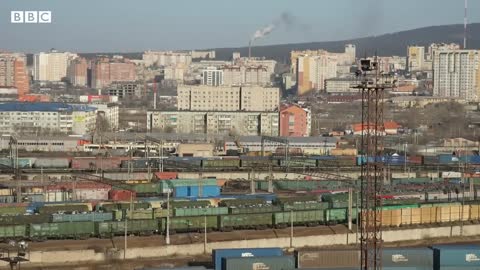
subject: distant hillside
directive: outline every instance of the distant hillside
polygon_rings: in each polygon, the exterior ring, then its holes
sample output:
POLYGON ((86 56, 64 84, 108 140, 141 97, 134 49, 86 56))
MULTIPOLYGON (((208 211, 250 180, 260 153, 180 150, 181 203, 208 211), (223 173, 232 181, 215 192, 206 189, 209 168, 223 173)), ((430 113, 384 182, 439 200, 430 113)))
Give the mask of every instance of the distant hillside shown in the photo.
MULTIPOLYGON (((380 56, 385 56, 394 55, 405 56, 407 46, 412 44, 427 46, 432 43, 438 42, 455 43, 463 43, 463 25, 445 25, 443 26, 434 26, 381 35, 362 38, 338 41, 288 44, 261 46, 252 47, 252 56, 263 56, 270 59, 274 59, 280 62, 289 61, 289 54, 291 50, 324 49, 333 52, 343 52, 345 44, 350 43, 357 45, 357 55, 361 56, 365 54, 372 55, 376 52, 380 56)), ((480 49, 480 23, 469 24, 469 31, 468 48, 480 49)), ((215 48, 217 59, 223 60, 227 60, 231 58, 233 52, 239 52, 244 56, 248 55, 248 47, 239 47, 237 48, 215 48)), ((126 57, 134 59, 141 59, 141 52, 133 53, 126 53, 104 52, 102 53, 80 53, 79 55, 88 58, 92 58, 96 55, 123 55, 126 57)), ((28 55, 29 64, 32 64, 32 56, 28 55)))
MULTIPOLYGON (((422 28, 394 33, 348 40, 325 42, 317 42, 290 44, 275 45, 252 47, 252 56, 263 56, 267 58, 274 59, 280 62, 288 61, 290 51, 295 50, 318 49, 323 49, 333 52, 343 52, 345 44, 350 43, 357 45, 357 57, 364 54, 373 55, 376 51, 379 56, 385 56, 394 55, 405 56, 407 46, 412 44, 427 46, 432 43, 438 42, 453 43, 463 43, 463 25, 445 25, 443 26, 435 26, 422 28)), ((468 48, 480 49, 480 23, 476 23, 469 25, 468 36, 468 48)), ((215 48, 217 58, 226 60, 231 58, 233 52, 237 51, 244 55, 248 55, 248 47, 242 47, 238 48, 215 48)))

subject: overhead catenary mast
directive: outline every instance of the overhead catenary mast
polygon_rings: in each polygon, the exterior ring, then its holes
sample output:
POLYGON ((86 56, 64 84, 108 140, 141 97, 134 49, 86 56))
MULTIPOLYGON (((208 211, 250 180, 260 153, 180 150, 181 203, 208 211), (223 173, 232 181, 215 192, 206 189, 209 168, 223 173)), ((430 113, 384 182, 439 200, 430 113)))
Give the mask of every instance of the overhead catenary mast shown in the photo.
POLYGON ((360 226, 361 270, 382 270, 382 249, 383 243, 381 225, 381 209, 382 201, 381 196, 384 171, 383 156, 383 138, 385 130, 384 123, 384 91, 393 87, 394 82, 388 77, 382 74, 379 69, 380 67, 377 57, 372 61, 368 59, 360 59, 360 70, 357 71, 357 75, 361 78, 361 82, 353 88, 360 89, 362 96, 362 119, 361 154, 364 159, 361 163, 361 179, 360 226))

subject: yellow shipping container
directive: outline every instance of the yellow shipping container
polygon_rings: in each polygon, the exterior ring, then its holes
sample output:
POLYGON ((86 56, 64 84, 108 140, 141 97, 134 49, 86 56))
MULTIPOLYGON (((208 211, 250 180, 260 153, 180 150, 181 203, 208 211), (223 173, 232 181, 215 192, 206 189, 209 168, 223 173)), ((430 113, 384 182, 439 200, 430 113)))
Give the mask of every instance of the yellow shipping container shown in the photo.
POLYGON ((0 196, 8 196, 12 195, 13 191, 12 193, 12 189, 8 189, 8 188, 6 189, 0 189, 0 196))
POLYGON ((411 211, 411 221, 412 225, 415 224, 421 224, 421 209, 419 208, 412 208, 411 211))
POLYGON ((410 208, 404 208, 406 209, 401 209, 401 225, 404 226, 411 225, 412 223, 412 212, 410 208))
POLYGON ((421 211, 421 224, 431 224, 436 222, 436 207, 426 207, 424 208, 419 208, 421 211))
POLYGON ((470 208, 470 214, 469 216, 470 220, 479 220, 480 218, 480 205, 471 205, 470 208))
POLYGON ((401 209, 394 209, 396 210, 391 210, 392 214, 392 226, 397 226, 397 227, 401 225, 402 217, 402 213, 401 209))
POLYGON ((43 193, 43 188, 39 187, 32 187, 31 189, 31 193, 43 193))
POLYGON ((393 226, 392 223, 392 211, 390 210, 383 210, 382 213, 382 226, 388 227, 389 226, 393 226))
POLYGON ((357 149, 352 148, 338 149, 339 148, 330 150, 330 154, 334 156, 356 156, 357 154, 357 149))

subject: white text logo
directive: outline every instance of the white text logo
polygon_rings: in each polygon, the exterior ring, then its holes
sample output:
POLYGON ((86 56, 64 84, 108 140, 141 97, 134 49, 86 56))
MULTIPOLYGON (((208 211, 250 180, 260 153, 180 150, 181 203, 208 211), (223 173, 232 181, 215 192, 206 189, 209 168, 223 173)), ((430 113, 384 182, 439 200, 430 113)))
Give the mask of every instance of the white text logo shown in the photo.
POLYGON ((51 11, 11 11, 11 23, 51 23, 52 21, 52 15, 51 11))

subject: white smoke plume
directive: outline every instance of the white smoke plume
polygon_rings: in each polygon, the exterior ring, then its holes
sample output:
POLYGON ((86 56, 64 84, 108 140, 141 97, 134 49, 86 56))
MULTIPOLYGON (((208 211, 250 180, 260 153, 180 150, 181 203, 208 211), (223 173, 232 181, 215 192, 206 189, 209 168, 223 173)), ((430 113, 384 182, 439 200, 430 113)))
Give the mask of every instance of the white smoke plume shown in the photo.
MULTIPOLYGON (((255 31, 255 32, 251 38, 250 42, 252 42, 258 39, 265 37, 278 27, 280 26, 284 26, 288 29, 291 28, 297 24, 296 20, 295 19, 292 15, 287 12, 283 12, 281 15, 270 24, 263 28, 255 31)), ((301 26, 302 29, 305 26, 301 26)))

